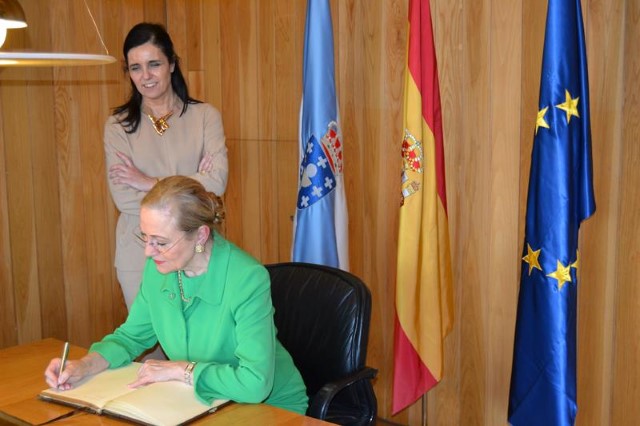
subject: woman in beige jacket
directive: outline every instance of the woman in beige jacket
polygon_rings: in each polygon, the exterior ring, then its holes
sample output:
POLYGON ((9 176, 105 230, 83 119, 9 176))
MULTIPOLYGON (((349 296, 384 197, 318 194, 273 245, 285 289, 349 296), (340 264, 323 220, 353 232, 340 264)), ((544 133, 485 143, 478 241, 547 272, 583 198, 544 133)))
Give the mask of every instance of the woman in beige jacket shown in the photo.
POLYGON ((105 124, 104 143, 109 188, 115 204, 120 212, 116 230, 116 243, 115 266, 126 304, 129 309, 138 292, 145 262, 144 245, 138 240, 139 227, 140 201, 159 179, 174 175, 189 176, 199 181, 209 191, 221 196, 226 188, 228 169, 227 151, 221 115, 213 106, 190 98, 170 36, 160 24, 140 23, 132 28, 124 41, 123 52, 127 72, 131 81, 131 95, 126 103, 116 108, 105 124))

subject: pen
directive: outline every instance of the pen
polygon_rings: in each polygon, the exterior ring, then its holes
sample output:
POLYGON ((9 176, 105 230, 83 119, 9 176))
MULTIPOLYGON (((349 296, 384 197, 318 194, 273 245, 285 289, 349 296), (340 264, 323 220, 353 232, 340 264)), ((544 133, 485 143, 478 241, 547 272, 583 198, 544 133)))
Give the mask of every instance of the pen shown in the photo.
POLYGON ((59 377, 62 373, 65 367, 65 365, 67 361, 69 350, 69 343, 67 340, 64 345, 62 354, 61 358, 61 362, 58 375, 59 377))

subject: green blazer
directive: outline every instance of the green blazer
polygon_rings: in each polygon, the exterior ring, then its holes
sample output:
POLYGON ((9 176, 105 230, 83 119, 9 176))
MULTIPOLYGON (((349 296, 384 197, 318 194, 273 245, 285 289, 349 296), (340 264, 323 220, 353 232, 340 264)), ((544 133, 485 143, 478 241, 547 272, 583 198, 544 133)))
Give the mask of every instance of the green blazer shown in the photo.
POLYGON ((158 342, 170 360, 197 361, 193 374, 194 389, 197 396, 207 404, 214 399, 230 399, 237 402, 252 403, 262 402, 304 414, 308 403, 304 382, 291 357, 276 337, 268 271, 252 257, 215 232, 212 253, 207 273, 191 279, 182 274, 185 297, 192 298, 188 304, 181 300, 176 272, 161 275, 150 258, 146 262, 141 289, 132 306, 127 320, 111 334, 91 346, 90 350, 100 353, 114 369, 127 364, 158 342))

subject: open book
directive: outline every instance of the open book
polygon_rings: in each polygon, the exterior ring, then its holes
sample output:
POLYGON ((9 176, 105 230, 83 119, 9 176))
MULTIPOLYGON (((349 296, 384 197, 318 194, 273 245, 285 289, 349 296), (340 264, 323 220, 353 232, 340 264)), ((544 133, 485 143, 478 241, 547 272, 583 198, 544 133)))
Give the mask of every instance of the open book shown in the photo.
POLYGON ((104 371, 98 374, 87 378, 77 384, 73 389, 64 391, 51 388, 43 391, 38 395, 41 399, 73 406, 89 410, 98 414, 105 414, 123 418, 144 424, 172 426, 182 424, 202 415, 213 412, 228 400, 214 400, 211 405, 204 404, 197 399, 191 386, 176 381, 158 382, 135 389, 127 387, 136 379, 141 363, 133 363, 125 367, 104 371))

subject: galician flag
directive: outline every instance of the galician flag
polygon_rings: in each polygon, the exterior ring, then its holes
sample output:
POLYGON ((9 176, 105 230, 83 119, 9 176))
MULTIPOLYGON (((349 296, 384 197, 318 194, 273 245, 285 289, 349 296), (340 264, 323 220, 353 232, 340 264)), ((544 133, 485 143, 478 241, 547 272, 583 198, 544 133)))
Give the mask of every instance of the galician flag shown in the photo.
POLYGON ((577 414, 576 391, 576 344, 577 272, 579 266, 578 239, 580 223, 596 211, 593 191, 587 62, 580 0, 548 0, 548 6, 539 99, 531 163, 522 264, 508 414, 511 425, 573 425, 577 414))
POLYGON ((394 358, 394 377, 392 410, 394 414, 411 404, 441 380, 443 376, 443 341, 453 325, 453 301, 447 211, 443 143, 440 97, 429 0, 409 0, 408 56, 405 71, 404 118, 404 136, 402 144, 402 204, 400 208, 396 292, 396 316, 394 358))
POLYGON ((303 93, 300 117, 299 142, 299 179, 296 215, 294 219, 292 261, 322 264, 348 270, 348 220, 343 177, 343 148, 339 122, 335 83, 332 21, 328 0, 308 0, 307 9, 303 66, 303 93))

